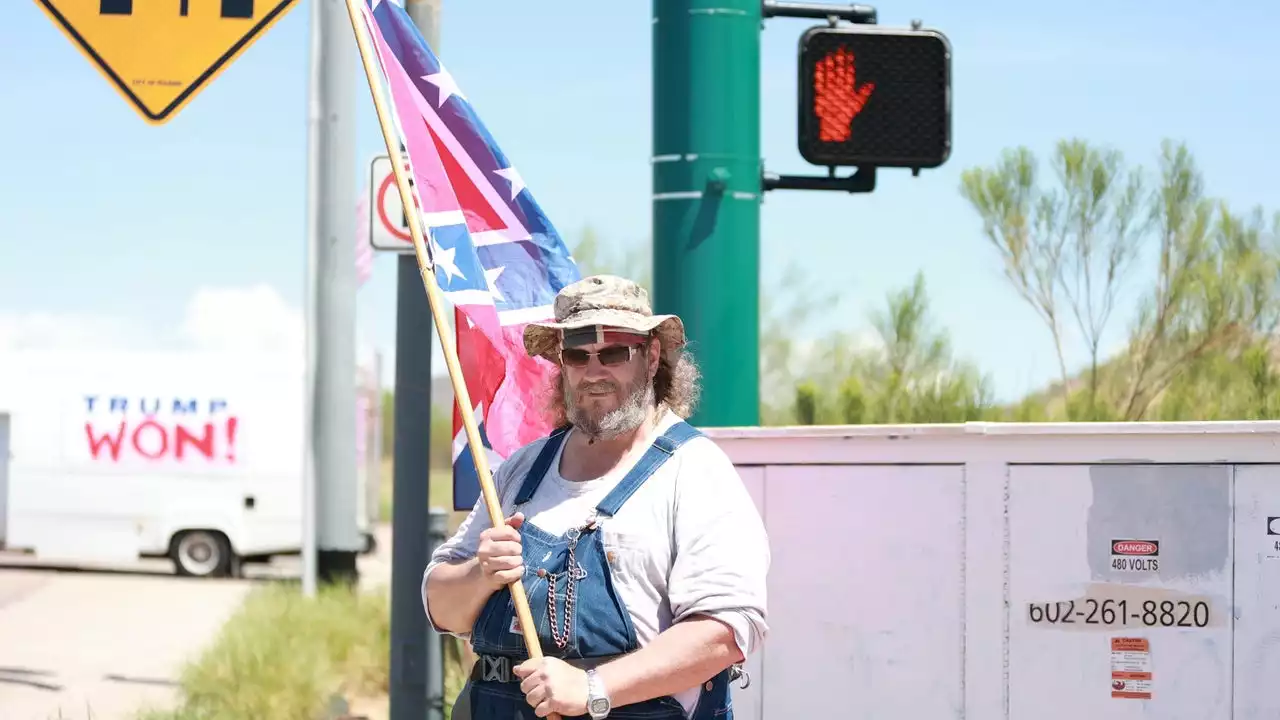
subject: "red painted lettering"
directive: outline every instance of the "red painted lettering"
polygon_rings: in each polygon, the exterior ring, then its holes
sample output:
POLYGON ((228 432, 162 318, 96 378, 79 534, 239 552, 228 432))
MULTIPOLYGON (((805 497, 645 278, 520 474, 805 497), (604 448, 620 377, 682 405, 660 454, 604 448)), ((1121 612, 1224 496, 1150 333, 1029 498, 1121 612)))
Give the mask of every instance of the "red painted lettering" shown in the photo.
POLYGON ((92 454, 95 459, 99 457, 102 447, 106 444, 110 449, 110 457, 113 461, 118 460, 123 436, 125 432, 126 424, 122 421, 116 430, 115 437, 108 434, 96 436, 92 423, 86 421, 85 430, 92 454))
POLYGON ((214 445, 215 439, 213 423, 206 423, 203 427, 203 435, 199 438, 181 424, 175 426, 175 454, 178 459, 184 459, 185 451, 188 446, 194 446, 197 451, 206 458, 212 459, 214 454, 214 445))
POLYGON ((126 462, 132 459, 143 458, 150 461, 165 460, 181 462, 200 462, 201 457, 208 462, 237 462, 236 449, 239 423, 237 417, 231 416, 224 421, 173 423, 150 418, 139 422, 122 421, 105 427, 103 423, 86 422, 84 426, 90 459, 108 462, 126 462))
POLYGON ((150 459, 159 459, 167 452, 169 444, 168 432, 158 422, 147 420, 136 427, 132 434, 132 446, 136 452, 150 459), (159 448, 152 450, 146 449, 142 441, 143 430, 152 429, 152 435, 158 436, 159 448))
POLYGON ((238 421, 237 417, 233 417, 228 418, 226 425, 227 431, 227 459, 232 462, 235 462, 236 458, 235 452, 236 436, 238 421))

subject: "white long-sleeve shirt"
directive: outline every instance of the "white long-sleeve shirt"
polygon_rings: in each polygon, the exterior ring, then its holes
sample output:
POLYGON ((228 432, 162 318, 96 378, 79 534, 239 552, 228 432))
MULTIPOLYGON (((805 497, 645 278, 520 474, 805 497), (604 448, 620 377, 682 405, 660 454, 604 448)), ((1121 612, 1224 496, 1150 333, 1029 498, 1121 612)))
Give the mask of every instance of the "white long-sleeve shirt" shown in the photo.
MULTIPOLYGON (((626 502, 615 517, 602 518, 602 542, 615 559, 611 566, 615 588, 628 609, 641 648, 674 623, 696 614, 707 615, 728 624, 744 657, 756 650, 767 634, 766 578, 770 560, 767 535, 761 517, 731 461, 708 437, 697 437, 685 443, 626 502)), ((565 442, 530 502, 521 509, 527 522, 556 535, 584 522, 592 510, 625 475, 646 448, 632 455, 629 461, 602 478, 578 482, 565 480, 558 471, 565 442)), ((454 535, 435 551, 424 573, 422 596, 427 617, 437 631, 446 632, 434 624, 425 590, 431 571, 441 563, 463 561, 476 555, 480 533, 492 525, 481 498, 454 535)), ((504 518, 514 513, 514 500, 545 439, 518 449, 493 474, 504 518)), ((697 700, 699 685, 677 695, 689 714, 697 700)), ((681 418, 668 411, 649 438, 649 442, 681 418)), ((449 633, 466 638, 466 633, 449 633)))

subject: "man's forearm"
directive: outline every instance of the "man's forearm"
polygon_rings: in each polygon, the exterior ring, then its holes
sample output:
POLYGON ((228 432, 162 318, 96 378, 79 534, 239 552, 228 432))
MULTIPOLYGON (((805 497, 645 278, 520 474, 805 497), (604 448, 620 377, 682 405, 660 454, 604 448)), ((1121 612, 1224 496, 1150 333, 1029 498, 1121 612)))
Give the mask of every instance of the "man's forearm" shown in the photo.
POLYGON ((428 576, 425 591, 432 622, 439 628, 456 633, 463 633, 471 631, 484 604, 494 591, 493 587, 484 581, 477 559, 472 558, 458 563, 443 563, 433 568, 428 576))
POLYGON ((708 617, 694 617, 676 624, 661 633, 648 646, 600 666, 597 671, 615 707, 678 693, 700 684, 729 666, 744 659, 734 637, 733 630, 723 623, 708 617))

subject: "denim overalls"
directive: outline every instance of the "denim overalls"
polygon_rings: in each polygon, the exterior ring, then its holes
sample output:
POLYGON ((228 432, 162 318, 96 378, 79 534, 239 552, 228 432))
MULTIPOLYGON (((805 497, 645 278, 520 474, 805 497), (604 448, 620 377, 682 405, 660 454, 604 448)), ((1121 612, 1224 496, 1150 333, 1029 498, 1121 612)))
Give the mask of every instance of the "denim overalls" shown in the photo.
MULTIPOLYGON (((615 486, 580 525, 557 538, 526 520, 520 529, 525 570, 523 581, 544 656, 564 659, 599 658, 624 654, 638 649, 635 632, 624 603, 614 588, 600 530, 602 522, 615 515, 626 501, 682 444, 702 433, 681 420, 657 438, 619 484, 615 486)), ((478 616, 472 635, 473 650, 479 657, 470 683, 469 714, 473 720, 535 720, 534 710, 528 704, 511 669, 528 658, 509 590, 505 587, 491 596, 478 616)), ((729 669, 704 683, 692 720, 732 720, 729 669)), ((612 709, 609 719, 685 720, 684 709, 676 699, 668 696, 612 709)), ((563 427, 550 434, 517 494, 516 508, 530 500, 556 456, 569 428, 563 427)))

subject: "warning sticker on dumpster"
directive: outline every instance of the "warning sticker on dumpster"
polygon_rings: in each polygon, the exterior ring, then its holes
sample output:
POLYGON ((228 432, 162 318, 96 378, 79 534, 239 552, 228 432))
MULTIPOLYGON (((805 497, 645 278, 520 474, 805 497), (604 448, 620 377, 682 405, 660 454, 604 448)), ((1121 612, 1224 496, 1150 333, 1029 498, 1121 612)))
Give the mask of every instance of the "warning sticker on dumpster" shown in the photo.
POLYGON ((1113 539, 1111 543, 1111 569, 1122 572, 1135 572, 1150 573, 1159 571, 1159 540, 1122 539, 1113 539))
POLYGON ((1127 699, 1152 699, 1152 677, 1149 646, 1149 642, 1146 638, 1114 637, 1111 640, 1111 697, 1127 699))

